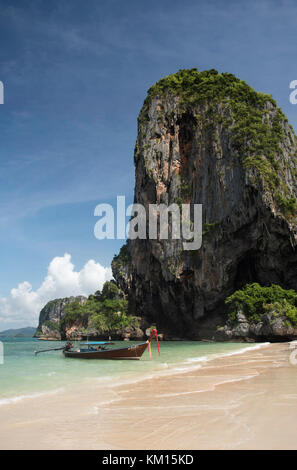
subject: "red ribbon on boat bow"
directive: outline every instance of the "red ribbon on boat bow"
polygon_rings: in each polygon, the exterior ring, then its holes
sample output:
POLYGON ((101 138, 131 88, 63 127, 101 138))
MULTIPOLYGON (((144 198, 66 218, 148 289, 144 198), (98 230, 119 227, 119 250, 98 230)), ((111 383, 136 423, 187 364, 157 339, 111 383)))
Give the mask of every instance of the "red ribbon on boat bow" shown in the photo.
MULTIPOLYGON (((157 343, 159 357, 160 355, 160 350, 158 336, 157 331, 158 330, 154 329, 151 331, 155 333, 155 335, 157 343)), ((149 340, 148 348, 150 356, 151 358, 151 353, 150 342, 149 340)))
POLYGON ((157 343, 158 351, 159 356, 160 356, 160 352, 159 343, 157 331, 155 328, 155 334, 157 343))

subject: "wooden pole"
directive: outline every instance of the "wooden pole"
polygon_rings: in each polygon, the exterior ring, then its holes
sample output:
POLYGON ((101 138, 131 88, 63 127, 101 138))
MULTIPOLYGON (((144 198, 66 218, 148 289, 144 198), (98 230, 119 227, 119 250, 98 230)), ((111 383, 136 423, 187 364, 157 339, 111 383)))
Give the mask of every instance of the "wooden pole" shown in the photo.
POLYGON ((55 348, 44 350, 34 351, 36 352, 34 352, 36 356, 38 353, 52 351, 56 351, 65 349, 65 346, 64 346, 60 348, 55 348))

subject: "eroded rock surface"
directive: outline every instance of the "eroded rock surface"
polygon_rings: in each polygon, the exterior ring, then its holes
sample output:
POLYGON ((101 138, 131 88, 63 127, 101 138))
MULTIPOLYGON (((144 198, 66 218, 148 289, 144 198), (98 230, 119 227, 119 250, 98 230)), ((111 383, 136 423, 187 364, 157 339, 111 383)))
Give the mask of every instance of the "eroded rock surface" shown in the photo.
POLYGON ((59 340, 67 338, 72 340, 75 336, 76 331, 80 329, 84 325, 77 325, 69 327, 69 332, 61 328, 61 324, 65 314, 64 310, 66 306, 75 301, 77 301, 82 305, 87 299, 83 296, 72 297, 74 296, 66 298, 56 299, 48 302, 43 308, 40 313, 39 318, 39 324, 35 334, 35 336, 42 339, 59 340))
MULTIPOLYGON (((113 264, 114 277, 129 297, 131 313, 145 317, 151 323, 155 323, 168 335, 189 338, 211 338, 216 336, 217 328, 226 321, 225 297, 249 282, 258 282, 263 285, 278 284, 285 288, 297 289, 296 212, 297 182, 296 137, 286 118, 270 96, 255 92, 244 82, 229 74, 219 74, 213 70, 201 73, 195 70, 181 71, 160 81, 150 89, 138 119, 138 133, 134 156, 136 177, 134 201, 148 208, 148 204, 194 203, 203 204, 203 246, 197 251, 183 251, 182 240, 130 240, 122 256, 115 257, 113 264)), ((242 321, 240 329, 248 329, 247 325, 242 321)))

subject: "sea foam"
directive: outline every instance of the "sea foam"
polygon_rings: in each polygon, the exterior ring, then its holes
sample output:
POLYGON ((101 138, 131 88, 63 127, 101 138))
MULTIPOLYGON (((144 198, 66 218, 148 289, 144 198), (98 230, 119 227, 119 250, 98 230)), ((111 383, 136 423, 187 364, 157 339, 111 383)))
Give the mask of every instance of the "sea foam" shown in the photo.
POLYGON ((20 395, 12 397, 0 399, 0 406, 18 403, 19 402, 26 399, 36 398, 44 396, 53 395, 61 392, 64 391, 64 388, 60 388, 55 390, 50 391, 33 393, 34 394, 28 394, 20 395))

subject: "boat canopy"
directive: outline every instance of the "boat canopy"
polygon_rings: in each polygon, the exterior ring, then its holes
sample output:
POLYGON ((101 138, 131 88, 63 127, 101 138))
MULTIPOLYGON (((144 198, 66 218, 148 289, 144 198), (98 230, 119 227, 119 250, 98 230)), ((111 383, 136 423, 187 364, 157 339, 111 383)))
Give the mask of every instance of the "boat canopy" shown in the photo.
POLYGON ((109 341, 105 342, 92 341, 93 342, 83 342, 79 344, 84 345, 86 346, 89 345, 101 345, 110 344, 110 342, 109 341))

